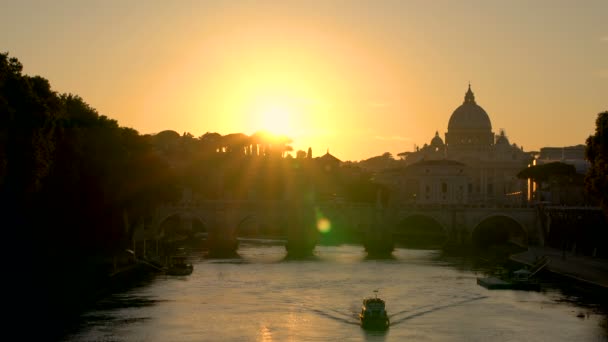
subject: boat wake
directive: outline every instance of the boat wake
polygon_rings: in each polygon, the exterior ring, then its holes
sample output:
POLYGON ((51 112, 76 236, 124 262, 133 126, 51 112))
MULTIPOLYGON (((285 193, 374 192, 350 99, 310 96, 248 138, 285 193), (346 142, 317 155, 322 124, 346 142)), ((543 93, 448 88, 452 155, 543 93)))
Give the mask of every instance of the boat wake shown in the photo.
POLYGON ((483 299, 488 298, 488 296, 476 296, 478 297, 467 298, 460 301, 455 302, 444 305, 439 305, 431 304, 408 310, 401 311, 389 316, 391 320, 391 325, 396 325, 404 322, 411 319, 430 313, 447 308, 456 306, 483 299), (410 314, 397 319, 394 318, 402 315, 410 313, 410 314), (429 309, 419 311, 426 308, 429 309))
POLYGON ((344 323, 349 324, 355 325, 359 325, 359 322, 357 321, 355 316, 336 310, 329 310, 332 312, 328 312, 317 309, 308 309, 311 311, 322 316, 344 323))

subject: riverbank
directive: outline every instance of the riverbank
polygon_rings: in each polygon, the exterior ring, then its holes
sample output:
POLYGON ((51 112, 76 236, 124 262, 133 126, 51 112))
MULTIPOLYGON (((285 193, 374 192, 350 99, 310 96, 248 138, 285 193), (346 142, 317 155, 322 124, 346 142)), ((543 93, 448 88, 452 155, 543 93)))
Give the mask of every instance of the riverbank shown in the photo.
MULTIPOLYGON (((108 274, 104 273, 94 276, 81 269, 73 274, 52 275, 54 280, 45 285, 47 289, 37 308, 40 313, 46 313, 40 331, 27 332, 36 336, 41 333, 47 341, 61 340, 62 336, 79 327, 82 313, 90 309, 101 299, 111 294, 125 291, 149 283, 158 272, 154 267, 142 262, 136 262, 116 269, 108 274)), ((98 265, 89 265, 90 268, 103 268, 98 265)))
POLYGON ((545 269, 558 275, 595 286, 608 291, 608 259, 590 257, 588 256, 577 255, 571 252, 564 252, 558 249, 548 247, 530 246, 527 251, 511 255, 510 259, 516 262, 530 266, 535 264, 537 260, 546 256, 549 262, 545 269))

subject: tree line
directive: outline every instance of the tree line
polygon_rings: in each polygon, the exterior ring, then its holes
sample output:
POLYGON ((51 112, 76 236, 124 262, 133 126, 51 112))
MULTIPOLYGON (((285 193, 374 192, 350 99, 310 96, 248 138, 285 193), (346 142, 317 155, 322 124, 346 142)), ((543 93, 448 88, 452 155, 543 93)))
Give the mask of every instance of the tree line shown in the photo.
POLYGON ((15 304, 15 313, 37 311, 51 322, 56 322, 68 308, 78 305, 84 294, 104 277, 108 258, 126 247, 132 234, 130 220, 144 214, 161 202, 176 199, 179 195, 175 175, 169 164, 154 149, 149 138, 130 128, 122 127, 114 120, 100 114, 77 95, 56 93, 44 77, 23 75, 23 66, 17 59, 3 52, 0 56, 0 217, 4 241, 2 249, 6 274, 18 283, 9 285, 12 295, 8 302, 15 304))
MULTIPOLYGON (((191 189, 198 199, 231 199, 280 200, 305 188, 315 190, 319 197, 339 197, 355 201, 375 201, 378 186, 372 182, 370 174, 356 167, 340 168, 323 158, 312 158, 312 151, 297 151, 295 158, 291 157, 291 138, 259 132, 250 136, 240 133, 221 135, 210 131, 197 138, 187 132, 164 131, 153 135, 139 133, 98 112, 77 95, 58 93, 51 88, 49 81, 42 77, 25 75, 19 59, 0 53, 0 216, 9 258, 19 258, 31 267, 44 260, 43 279, 69 279, 89 273, 92 281, 107 270, 109 258, 130 247, 135 226, 148 224, 154 210, 160 204, 181 200, 183 189, 191 189)), ((64 292, 69 292, 72 287, 67 285, 64 292)), ((15 272, 26 271, 17 266, 15 272)), ((56 282, 65 286, 65 280, 56 282)))

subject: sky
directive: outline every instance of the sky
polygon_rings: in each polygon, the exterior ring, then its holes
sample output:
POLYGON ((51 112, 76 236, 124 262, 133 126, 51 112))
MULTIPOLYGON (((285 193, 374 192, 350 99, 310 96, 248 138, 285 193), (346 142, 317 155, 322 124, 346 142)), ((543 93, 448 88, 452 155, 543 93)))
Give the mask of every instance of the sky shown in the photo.
POLYGON ((329 152, 340 159, 356 161, 389 152, 395 155, 429 143, 437 130, 443 139, 452 112, 463 102, 469 81, 478 104, 489 114, 494 132, 505 131, 510 141, 530 152, 548 146, 556 147, 582 144, 594 132, 596 115, 608 109, 608 1, 517 0, 455 1, 380 0, 228 1, 85 0, 21 1, 1 0, 0 5, 0 50, 22 61, 25 74, 45 77, 56 92, 77 94, 100 113, 144 134, 170 130, 199 136, 207 132, 251 134, 262 129, 292 137, 294 151, 312 149, 314 157, 329 152))

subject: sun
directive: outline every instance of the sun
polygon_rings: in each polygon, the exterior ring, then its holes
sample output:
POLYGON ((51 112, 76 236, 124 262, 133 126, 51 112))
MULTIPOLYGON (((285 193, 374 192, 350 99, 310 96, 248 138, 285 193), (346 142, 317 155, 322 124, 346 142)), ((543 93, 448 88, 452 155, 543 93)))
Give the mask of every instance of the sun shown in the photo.
POLYGON ((262 116, 262 123, 265 128, 269 131, 276 134, 286 134, 291 132, 290 117, 292 115, 292 111, 284 105, 278 104, 272 104, 263 109, 262 116))
POLYGON ((264 131, 279 135, 282 134, 289 135, 293 132, 292 121, 295 114, 295 109, 284 102, 276 101, 277 102, 264 103, 259 106, 257 110, 257 117, 258 121, 255 126, 264 131))

